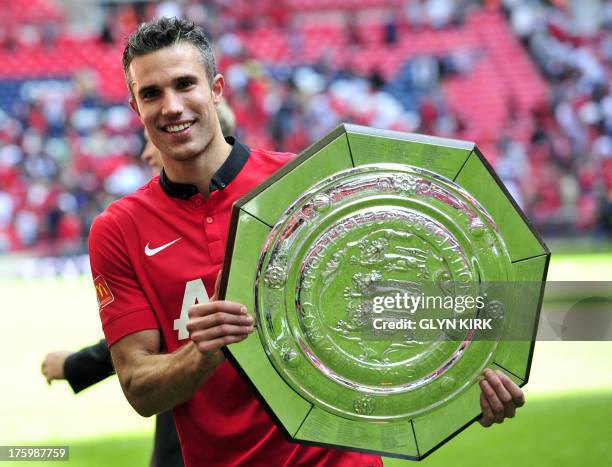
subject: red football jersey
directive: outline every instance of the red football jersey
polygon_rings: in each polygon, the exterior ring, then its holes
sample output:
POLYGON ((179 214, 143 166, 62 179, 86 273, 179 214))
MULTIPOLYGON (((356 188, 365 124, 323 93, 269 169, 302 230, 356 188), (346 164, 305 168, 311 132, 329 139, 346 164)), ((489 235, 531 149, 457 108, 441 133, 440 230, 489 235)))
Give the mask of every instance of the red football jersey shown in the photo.
MULTIPOLYGON (((160 329, 166 351, 172 352, 189 341, 186 329, 187 311, 191 305, 207 301, 214 291, 214 282, 223 262, 232 204, 295 156, 249 148, 229 139, 233 145, 231 155, 211 180, 211 195, 207 200, 192 186, 170 182, 163 172, 135 193, 112 204, 95 220, 90 233, 90 259, 103 327, 109 347, 128 334, 148 329, 160 329)), ((300 445, 288 441, 256 399, 251 389, 226 360, 216 370, 206 383, 200 387, 190 400, 175 408, 173 412, 187 466, 321 466, 380 466, 383 462, 375 456, 300 445)))

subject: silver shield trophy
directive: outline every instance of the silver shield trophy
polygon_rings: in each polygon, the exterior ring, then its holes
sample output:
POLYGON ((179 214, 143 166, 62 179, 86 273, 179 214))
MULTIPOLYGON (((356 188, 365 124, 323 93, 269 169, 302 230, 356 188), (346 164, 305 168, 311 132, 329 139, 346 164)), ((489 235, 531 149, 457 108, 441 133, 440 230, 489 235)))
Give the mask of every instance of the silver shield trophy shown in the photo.
POLYGON ((486 366, 501 369, 521 386, 527 382, 543 287, 539 287, 516 306, 487 283, 544 282, 550 253, 473 143, 345 125, 340 126, 234 205, 220 296, 245 304, 256 319, 257 333, 228 349, 232 362, 248 379, 277 423, 292 439, 321 445, 369 451, 392 457, 420 460, 477 418, 480 412, 477 378, 486 366), (504 341, 504 333, 517 326, 528 327, 528 339, 504 341))

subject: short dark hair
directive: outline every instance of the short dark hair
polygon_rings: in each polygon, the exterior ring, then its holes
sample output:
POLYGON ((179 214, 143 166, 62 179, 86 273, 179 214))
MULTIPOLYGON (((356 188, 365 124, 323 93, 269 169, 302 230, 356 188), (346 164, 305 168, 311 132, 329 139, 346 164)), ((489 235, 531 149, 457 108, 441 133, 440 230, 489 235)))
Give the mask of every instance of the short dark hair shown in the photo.
POLYGON ((129 72, 129 67, 133 59, 179 43, 184 42, 192 44, 198 49, 201 62, 205 69, 209 83, 212 82, 217 73, 215 59, 210 42, 203 30, 192 22, 174 17, 170 18, 162 17, 162 18, 140 24, 138 28, 129 36, 123 53, 122 64, 126 80, 131 91, 132 87, 129 72))

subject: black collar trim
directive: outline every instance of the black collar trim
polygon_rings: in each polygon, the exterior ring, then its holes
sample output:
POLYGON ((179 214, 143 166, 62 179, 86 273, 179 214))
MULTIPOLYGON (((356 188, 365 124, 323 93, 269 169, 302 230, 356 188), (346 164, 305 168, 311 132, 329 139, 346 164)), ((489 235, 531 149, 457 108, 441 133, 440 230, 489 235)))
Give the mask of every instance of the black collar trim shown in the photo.
MULTIPOLYGON (((232 146, 232 150, 226 160, 213 176, 209 184, 209 192, 223 189, 237 176, 244 166, 250 154, 250 149, 245 145, 237 141, 233 136, 225 137, 226 142, 232 146)), ((186 200, 199 193, 195 185, 179 183, 169 180, 163 167, 160 174, 160 184, 164 190, 169 196, 186 200)))

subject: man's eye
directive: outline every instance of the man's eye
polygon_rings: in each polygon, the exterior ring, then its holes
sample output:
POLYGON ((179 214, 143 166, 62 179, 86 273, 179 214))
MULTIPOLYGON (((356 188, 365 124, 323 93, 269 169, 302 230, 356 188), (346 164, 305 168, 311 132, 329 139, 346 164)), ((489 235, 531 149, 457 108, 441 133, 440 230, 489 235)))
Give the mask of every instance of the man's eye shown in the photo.
POLYGON ((187 80, 183 80, 178 83, 178 87, 181 89, 187 88, 191 86, 194 83, 191 81, 187 80))
POLYGON ((147 91, 142 94, 143 99, 149 99, 154 98, 157 94, 157 92, 155 91, 147 91))

